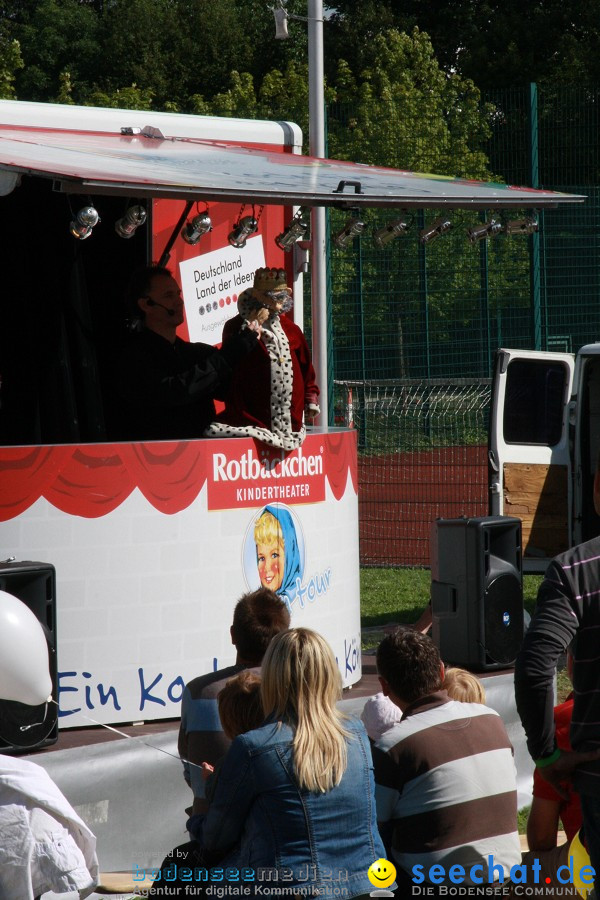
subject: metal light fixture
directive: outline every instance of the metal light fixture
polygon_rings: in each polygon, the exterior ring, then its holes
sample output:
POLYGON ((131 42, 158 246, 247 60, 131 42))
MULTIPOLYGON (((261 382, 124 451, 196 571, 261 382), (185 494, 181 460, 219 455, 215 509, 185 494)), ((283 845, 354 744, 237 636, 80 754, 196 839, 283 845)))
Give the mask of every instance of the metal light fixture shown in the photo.
POLYGON ((121 238, 128 239, 132 237, 139 226, 145 223, 147 216, 145 208, 139 205, 135 205, 128 208, 123 216, 115 222, 115 231, 121 238))
POLYGON ((290 251, 296 242, 303 239, 308 229, 309 225, 304 210, 300 208, 284 231, 275 238, 275 242, 278 247, 286 252, 290 251))
POLYGON ((355 237, 359 235, 363 232, 365 225, 364 221, 360 218, 358 210, 354 210, 344 226, 333 238, 333 242, 337 248, 344 248, 353 241, 355 237))
POLYGON ((87 239, 91 234, 93 229, 100 220, 97 210, 92 206, 86 206, 79 210, 70 223, 70 231, 73 237, 79 240, 87 239))
POLYGON ((229 244, 236 248, 241 248, 245 247, 248 237, 258 230, 258 220, 253 216, 246 216, 239 219, 231 232, 228 236, 228 240, 229 244))
POLYGON ((198 243, 201 237, 212 230, 212 222, 207 209, 204 212, 200 213, 187 222, 182 229, 181 236, 186 243, 190 245, 194 245, 198 243))
POLYGON ((448 217, 442 216, 433 221, 429 227, 420 231, 419 238, 421 244, 425 245, 451 229, 453 225, 448 217))
POLYGON ((279 7, 271 7, 274 14, 276 30, 275 39, 288 39, 289 35, 287 25, 288 14, 281 1, 279 7))
POLYGON ((474 244, 489 237, 496 236, 503 231, 503 227, 502 223, 494 219, 488 221, 469 228, 467 230, 467 236, 469 241, 474 244))
POLYGON ((378 230, 373 233, 373 241, 376 246, 381 248, 399 236, 403 234, 408 230, 410 223, 401 218, 390 222, 378 230))
POLYGON ((503 226, 503 230, 507 235, 522 234, 528 235, 537 232, 539 229, 539 225, 537 219, 532 217, 528 217, 523 219, 507 221, 503 226))

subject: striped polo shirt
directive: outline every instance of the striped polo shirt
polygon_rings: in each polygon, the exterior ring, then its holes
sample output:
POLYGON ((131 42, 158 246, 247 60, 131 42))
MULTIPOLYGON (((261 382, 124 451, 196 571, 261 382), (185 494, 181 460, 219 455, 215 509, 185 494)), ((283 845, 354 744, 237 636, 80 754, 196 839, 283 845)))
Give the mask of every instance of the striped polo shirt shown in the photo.
POLYGON ((181 719, 178 741, 178 751, 184 762, 185 777, 193 791, 195 798, 205 799, 205 783, 202 777, 201 765, 204 761, 214 765, 226 754, 231 742, 223 732, 218 711, 217 697, 229 680, 248 668, 260 675, 260 668, 250 667, 244 663, 236 665, 197 677, 187 684, 182 698, 181 719))
MULTIPOLYGON (((526 733, 529 752, 534 759, 550 754, 555 746, 553 710, 554 702, 554 674, 558 658, 576 634, 573 671, 574 703, 570 734, 571 746, 578 751, 594 750, 600 746, 600 536, 558 556, 551 562, 538 592, 536 608, 516 662, 515 685, 517 708, 526 733)), ((573 785, 578 792, 600 797, 600 760, 578 766, 573 775, 573 785)))
MULTIPOLYGON (((520 844, 517 829, 517 804, 516 773, 511 745, 501 718, 495 711, 483 705, 457 702, 449 699, 444 690, 420 699, 406 709, 402 721, 385 733, 375 746, 373 755, 375 772, 378 821, 393 823, 392 854, 395 863, 411 875, 413 866, 420 865, 426 880, 431 865, 440 864, 447 870, 454 864, 465 868, 464 885, 476 884, 479 877, 488 882, 488 856, 493 856, 494 865, 502 867, 505 882, 509 879, 510 868, 521 861, 520 844), (484 865, 476 874, 475 882, 468 877, 471 866, 484 865)), ((498 869, 492 880, 501 880, 498 869)))

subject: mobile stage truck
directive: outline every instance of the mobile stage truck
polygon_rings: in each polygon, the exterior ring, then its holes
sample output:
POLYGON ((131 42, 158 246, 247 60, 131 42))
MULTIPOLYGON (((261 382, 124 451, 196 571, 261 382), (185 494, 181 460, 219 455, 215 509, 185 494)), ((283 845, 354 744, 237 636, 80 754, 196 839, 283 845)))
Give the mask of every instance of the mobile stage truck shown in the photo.
MULTIPOLYGON (((42 620, 59 664, 55 675, 61 727, 177 718, 185 681, 233 661, 229 630, 234 602, 245 591, 259 586, 253 530, 258 515, 270 503, 287 509, 297 538, 300 574, 288 596, 293 625, 315 627, 332 644, 345 686, 361 677, 356 439, 353 430, 328 428, 327 421, 310 429, 301 449, 278 455, 247 439, 142 442, 121 439, 108 388, 123 319, 120 295, 132 269, 151 260, 167 262, 182 287, 186 316, 182 337, 216 344, 240 294, 260 265, 285 266, 294 288, 294 319, 303 325, 302 284, 307 242, 285 253, 281 237, 297 209, 319 206, 396 208, 541 209, 584 198, 301 156, 300 130, 292 124, 1 101, 0 106, 0 209, 3 219, 3 283, 0 332, 0 556, 0 587, 28 602, 42 620), (198 234, 199 221, 208 214, 213 230, 198 234), (100 217, 95 227, 84 211, 92 207, 100 217), (251 218, 258 228, 243 231, 251 218)), ((0 736, 4 749, 41 746, 55 726, 44 710, 24 711, 2 704, 0 736)), ((327 298, 314 297, 313 310, 327 298)))

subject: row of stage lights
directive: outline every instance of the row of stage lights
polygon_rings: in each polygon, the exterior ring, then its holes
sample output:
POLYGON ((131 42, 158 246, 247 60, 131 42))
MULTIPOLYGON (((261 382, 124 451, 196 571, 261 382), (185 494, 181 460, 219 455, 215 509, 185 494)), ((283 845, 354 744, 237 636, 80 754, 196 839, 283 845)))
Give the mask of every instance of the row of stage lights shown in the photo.
MULTIPOLYGON (((537 218, 529 217, 524 219, 507 221, 492 219, 468 228, 467 237, 472 244, 502 234, 510 235, 523 234, 528 235, 538 231, 537 218)), ((278 247, 287 252, 291 250, 294 244, 305 237, 309 227, 307 210, 300 209, 286 228, 275 240, 278 247)), ((70 226, 71 235, 80 240, 87 239, 100 220, 97 210, 91 205, 80 209, 73 217, 70 226)), ((189 219, 182 228, 181 237, 188 245, 196 245, 204 235, 212 230, 211 219, 207 209, 189 219)), ((381 249, 396 238, 408 232, 415 217, 405 217, 391 221, 373 233, 373 243, 381 249)), ((139 205, 129 206, 124 215, 115 223, 115 231, 122 238, 129 239, 146 220, 147 216, 145 208, 139 205)), ((235 248, 243 248, 248 238, 258 230, 258 221, 253 211, 253 215, 240 216, 228 236, 228 243, 235 248)), ((342 229, 334 235, 333 242, 336 247, 344 248, 364 232, 365 224, 357 211, 353 211, 342 229)), ((453 224, 450 218, 441 216, 419 232, 420 245, 426 245, 452 229, 453 224)))
MULTIPOLYGON (((71 214, 70 231, 73 237, 79 240, 84 240, 90 237, 94 228, 101 220, 96 208, 91 204, 80 209, 76 214, 71 214)), ((285 230, 275 239, 277 246, 286 251, 290 250, 295 243, 303 238, 309 228, 307 215, 304 210, 299 210, 285 230)), ((204 235, 212 230, 212 222, 207 209, 188 219, 181 231, 181 237, 189 245, 196 245, 204 235)), ((133 205, 128 208, 125 213, 115 224, 115 232, 124 239, 131 239, 138 227, 145 223, 147 216, 145 208, 139 205, 133 205)), ((258 220, 253 211, 252 215, 240 216, 228 236, 228 243, 235 248, 243 248, 248 238, 258 231, 258 220)))
MULTIPOLYGON (((466 232, 468 240, 473 244, 502 233, 509 235, 524 234, 528 235, 538 231, 539 226, 536 218, 530 217, 517 220, 504 221, 493 219, 468 228, 466 232)), ((413 217, 395 219, 373 233, 373 243, 381 249, 396 238, 407 233, 412 225, 413 217)), ((365 223, 357 212, 353 212, 341 230, 334 235, 333 242, 336 247, 343 248, 347 246, 358 236, 364 232, 365 223)), ((430 225, 419 231, 419 243, 424 246, 451 230, 453 226, 451 219, 446 216, 441 216, 433 221, 430 225)))

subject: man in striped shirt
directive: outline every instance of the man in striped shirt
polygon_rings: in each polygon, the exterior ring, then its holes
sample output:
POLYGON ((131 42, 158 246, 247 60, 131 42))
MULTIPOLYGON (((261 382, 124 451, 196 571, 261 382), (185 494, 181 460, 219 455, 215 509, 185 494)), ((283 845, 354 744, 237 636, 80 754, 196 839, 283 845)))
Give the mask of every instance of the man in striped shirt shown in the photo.
POLYGON ((218 712, 217 697, 228 681, 244 669, 252 669, 259 673, 262 659, 271 640, 275 635, 289 628, 290 615, 286 605, 274 592, 265 587, 242 596, 235 606, 230 634, 232 643, 236 649, 236 660, 235 665, 197 677, 187 684, 182 699, 181 721, 178 742, 179 753, 184 763, 184 776, 194 793, 193 814, 205 813, 208 808, 204 790, 205 784, 202 774, 202 763, 207 762, 214 766, 226 752, 231 742, 223 732, 218 712))
POLYGON ((429 637, 410 629, 399 629, 382 640, 377 652, 377 667, 383 692, 403 711, 402 720, 382 736, 374 748, 377 811, 383 838, 391 831, 391 856, 398 869, 398 881, 408 895, 413 884, 482 885, 508 883, 511 867, 521 862, 517 822, 516 775, 511 744, 499 714, 484 705, 452 701, 442 689, 444 670, 437 647, 429 637))
MULTIPOLYGON (((516 662, 515 687, 517 707, 527 738, 528 749, 540 773, 562 796, 566 796, 563 782, 572 780, 575 790, 580 793, 586 844, 596 876, 595 885, 598 895, 600 885, 600 536, 555 557, 549 567, 538 592, 535 611, 516 662), (573 650, 573 710, 570 733, 572 751, 558 750, 553 713, 554 699, 554 675, 558 659, 574 639, 573 650)), ((594 479, 594 506, 600 515, 600 464, 594 479)))

